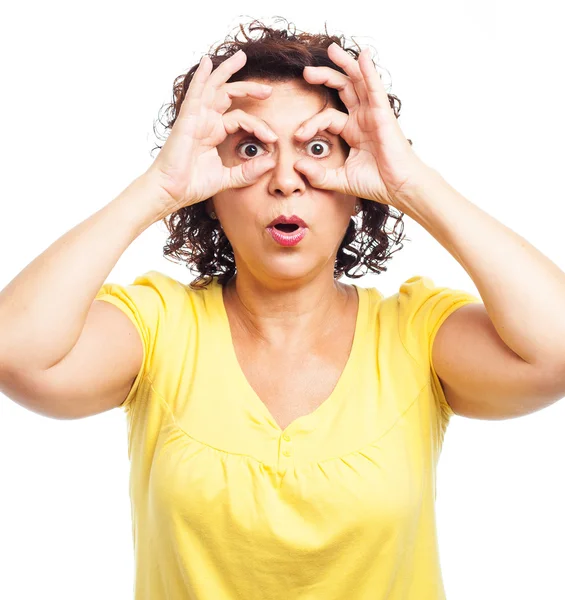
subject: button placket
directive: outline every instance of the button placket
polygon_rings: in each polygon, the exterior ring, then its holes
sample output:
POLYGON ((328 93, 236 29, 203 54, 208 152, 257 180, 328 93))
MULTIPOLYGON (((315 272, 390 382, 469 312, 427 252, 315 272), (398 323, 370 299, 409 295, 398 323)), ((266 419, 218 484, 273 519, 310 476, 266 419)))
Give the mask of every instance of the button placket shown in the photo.
POLYGON ((287 432, 281 435, 280 451, 282 456, 281 461, 286 463, 286 460, 292 456, 292 438, 287 432))

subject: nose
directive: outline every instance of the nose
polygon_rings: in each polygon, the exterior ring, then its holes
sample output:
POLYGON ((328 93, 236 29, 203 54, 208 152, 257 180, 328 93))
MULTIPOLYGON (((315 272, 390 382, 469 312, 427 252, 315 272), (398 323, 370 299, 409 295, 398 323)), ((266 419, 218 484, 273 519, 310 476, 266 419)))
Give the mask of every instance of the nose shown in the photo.
POLYGON ((270 171, 269 192, 273 195, 278 196, 289 197, 293 195, 302 195, 306 189, 307 183, 307 177, 294 168, 295 163, 302 157, 296 152, 290 149, 284 149, 279 148, 278 154, 275 158, 276 164, 274 168, 270 171))

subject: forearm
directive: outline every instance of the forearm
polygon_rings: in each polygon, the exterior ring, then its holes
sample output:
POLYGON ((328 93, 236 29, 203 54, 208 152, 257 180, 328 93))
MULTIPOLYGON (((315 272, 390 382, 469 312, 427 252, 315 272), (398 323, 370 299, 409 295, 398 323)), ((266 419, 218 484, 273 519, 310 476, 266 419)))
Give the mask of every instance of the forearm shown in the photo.
POLYGON ((563 315, 565 304, 565 274, 549 259, 527 241, 465 198, 444 180, 437 171, 431 170, 429 179, 399 199, 395 206, 419 223, 457 260, 470 276, 477 288, 490 318, 500 337, 510 349, 529 363, 562 368, 565 364, 565 319, 563 315))
POLYGON ((108 204, 62 236, 29 264, 0 292, 0 369, 38 368, 46 369, 54 365, 70 352, 79 338, 94 298, 120 257, 131 243, 148 227, 159 219, 155 203, 148 195, 154 193, 143 176, 133 181, 124 191, 108 204))

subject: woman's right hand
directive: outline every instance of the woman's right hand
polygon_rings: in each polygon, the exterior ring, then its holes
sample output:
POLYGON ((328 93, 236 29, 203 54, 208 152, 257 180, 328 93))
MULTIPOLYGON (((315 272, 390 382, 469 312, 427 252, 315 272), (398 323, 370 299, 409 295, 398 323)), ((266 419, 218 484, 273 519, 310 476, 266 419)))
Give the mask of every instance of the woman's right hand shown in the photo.
POLYGON ((249 81, 226 83, 229 78, 245 64, 246 56, 243 51, 239 51, 226 60, 212 73, 212 60, 205 54, 196 70, 169 136, 157 157, 146 173, 152 180, 157 182, 163 193, 159 196, 165 203, 164 212, 169 214, 183 207, 205 200, 226 189, 244 187, 256 182, 262 175, 275 165, 271 158, 261 156, 230 168, 224 166, 216 148, 227 136, 242 128, 267 144, 275 141, 277 137, 264 121, 241 110, 226 112, 231 105, 234 97, 268 98, 272 91, 272 87, 249 81))

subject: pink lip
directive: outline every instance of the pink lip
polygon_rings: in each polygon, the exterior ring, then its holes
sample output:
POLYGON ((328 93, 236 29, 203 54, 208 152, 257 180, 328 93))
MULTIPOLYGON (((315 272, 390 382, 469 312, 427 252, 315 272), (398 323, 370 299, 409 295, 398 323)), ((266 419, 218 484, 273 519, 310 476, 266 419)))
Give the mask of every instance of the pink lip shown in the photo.
POLYGON ((273 227, 278 224, 295 224, 303 228, 308 228, 307 224, 300 218, 295 215, 288 217, 281 215, 275 219, 270 223, 269 223, 268 227, 273 227))
POLYGON ((299 227, 299 229, 288 233, 278 230, 274 227, 268 226, 267 230, 270 234, 274 240, 274 241, 283 246, 295 246, 303 239, 307 232, 307 227, 299 227))

